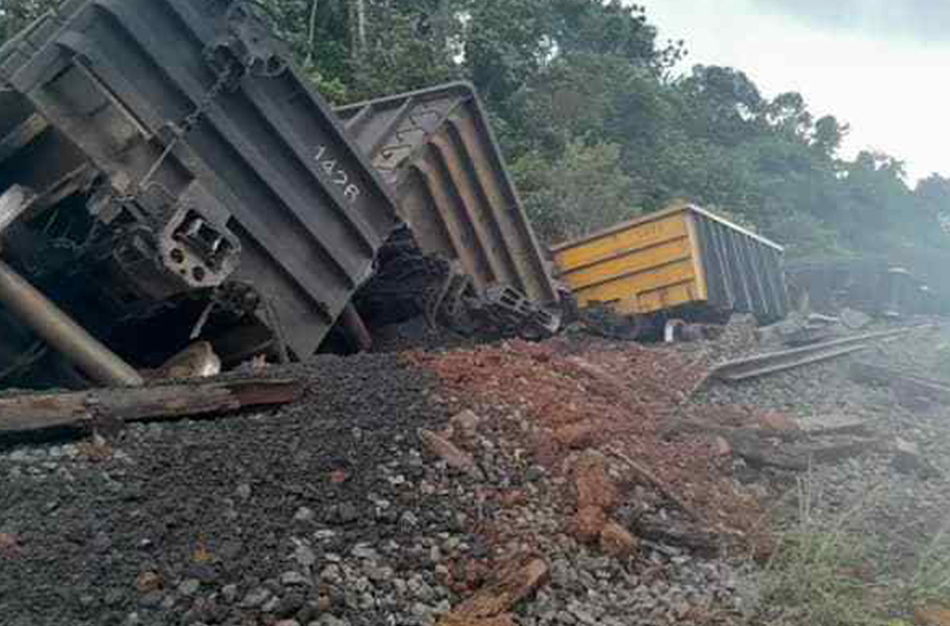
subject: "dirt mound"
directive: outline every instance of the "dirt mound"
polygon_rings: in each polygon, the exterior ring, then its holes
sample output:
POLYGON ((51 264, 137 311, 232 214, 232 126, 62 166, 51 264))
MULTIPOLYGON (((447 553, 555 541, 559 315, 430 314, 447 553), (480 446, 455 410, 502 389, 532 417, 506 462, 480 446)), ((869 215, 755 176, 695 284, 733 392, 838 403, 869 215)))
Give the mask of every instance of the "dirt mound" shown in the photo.
MULTIPOLYGON (((416 354, 413 359, 436 374, 451 394, 453 410, 470 409, 499 416, 498 426, 508 424, 503 440, 521 444, 553 475, 570 484, 580 457, 591 451, 601 452, 612 481, 623 493, 616 506, 602 508, 633 508, 626 521, 636 528, 638 516, 647 516, 659 510, 638 499, 646 488, 654 499, 664 500, 696 526, 734 538, 756 538, 763 511, 753 496, 738 489, 713 441, 699 436, 667 440, 662 426, 680 411, 683 402, 706 374, 706 362, 673 349, 601 342, 582 344, 568 339, 536 344, 516 341, 441 354, 416 354), (521 428, 511 428, 511 415, 520 416, 521 428)), ((564 491, 564 508, 566 515, 586 508, 576 486, 564 491)))

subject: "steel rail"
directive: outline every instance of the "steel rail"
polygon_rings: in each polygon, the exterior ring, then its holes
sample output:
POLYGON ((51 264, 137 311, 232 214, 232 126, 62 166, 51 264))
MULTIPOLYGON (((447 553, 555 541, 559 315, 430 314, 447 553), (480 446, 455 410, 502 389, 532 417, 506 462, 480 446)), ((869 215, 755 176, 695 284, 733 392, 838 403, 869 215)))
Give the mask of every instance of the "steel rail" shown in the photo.
POLYGON ((923 325, 859 335, 794 349, 762 354, 726 362, 714 368, 709 374, 709 378, 730 382, 737 382, 820 362, 848 355, 866 349, 874 342, 908 333, 912 331, 934 327, 934 325, 923 325))

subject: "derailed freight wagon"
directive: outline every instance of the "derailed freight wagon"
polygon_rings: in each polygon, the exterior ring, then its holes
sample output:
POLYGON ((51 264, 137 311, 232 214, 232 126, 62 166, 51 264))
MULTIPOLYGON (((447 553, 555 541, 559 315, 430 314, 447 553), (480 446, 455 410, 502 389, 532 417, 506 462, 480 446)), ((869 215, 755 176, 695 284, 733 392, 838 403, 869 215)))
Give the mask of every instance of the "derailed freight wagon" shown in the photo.
POLYGON ((396 193, 400 216, 407 226, 380 251, 379 273, 357 301, 370 319, 412 313, 420 285, 426 285, 439 267, 425 263, 437 258, 447 262, 455 276, 466 280, 446 283, 430 307, 473 311, 511 328, 532 327, 541 332, 555 332, 559 322, 559 298, 550 269, 512 183, 482 104, 470 84, 457 82, 428 89, 350 105, 337 110, 347 130, 396 193))
POLYGON ((615 314, 637 321, 636 332, 643 332, 656 327, 652 322, 675 316, 700 320, 719 319, 729 312, 751 313, 765 323, 783 318, 790 307, 783 267, 783 249, 773 242, 690 204, 680 203, 663 210, 554 247, 552 251, 562 280, 568 284, 581 310, 605 306, 615 314))
POLYGON ((884 257, 864 256, 859 258, 837 259, 803 259, 790 264, 787 270, 790 289, 794 298, 816 312, 831 315, 839 315, 844 308, 853 308, 873 316, 885 316, 889 317, 919 314, 935 314, 941 311, 940 295, 907 269, 884 257))
MULTIPOLYGON (((16 272, 40 289, 89 332, 138 367, 153 366, 197 337, 210 340, 226 363, 267 351, 309 356, 321 343, 358 288, 370 277, 377 251, 399 222, 389 189, 344 132, 335 115, 292 66, 252 3, 219 0, 70 0, 0 49, 0 192, 3 198, 2 257, 16 272)), ((22 317, 3 307, 0 322, 5 340, 0 356, 0 378, 16 381, 45 358, 44 371, 58 362, 22 317)))

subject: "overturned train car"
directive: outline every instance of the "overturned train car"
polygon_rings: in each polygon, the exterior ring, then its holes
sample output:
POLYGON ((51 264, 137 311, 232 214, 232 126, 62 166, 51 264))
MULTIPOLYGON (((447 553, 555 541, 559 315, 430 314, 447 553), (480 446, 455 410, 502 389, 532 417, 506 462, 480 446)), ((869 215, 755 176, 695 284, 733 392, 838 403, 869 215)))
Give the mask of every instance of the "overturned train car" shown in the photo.
MULTIPOLYGON (((70 0, 0 49, 0 195, 1 258, 95 336, 139 368, 153 366, 198 337, 209 340, 226 364, 263 352, 302 357, 313 353, 342 314, 355 291, 370 277, 377 252, 398 223, 394 198, 379 175, 348 138, 333 113, 292 66, 251 2, 178 0, 70 0)), ((41 370, 60 378, 76 374, 38 340, 22 317, 0 308, 0 378, 9 385, 41 370)))
MULTIPOLYGON (((856 309, 873 316, 890 317, 920 314, 944 314, 948 309, 946 295, 934 290, 906 267, 900 266, 891 259, 882 257, 865 256, 860 258, 838 259, 803 259, 790 264, 787 270, 792 294, 798 305, 826 315, 837 315, 846 308, 856 309)), ((936 268, 945 259, 934 259, 936 268)))
POLYGON ((483 107, 471 84, 460 82, 350 105, 337 110, 349 133, 397 195, 399 215, 407 227, 397 232, 381 251, 378 276, 358 295, 357 304, 371 322, 393 321, 422 312, 435 317, 438 308, 452 316, 465 312, 482 318, 480 323, 496 324, 509 330, 528 329, 544 333, 558 329, 560 298, 547 263, 512 182, 483 107), (428 294, 428 302, 420 305, 419 294, 428 294))
POLYGON ((638 320, 639 326, 635 332, 648 332, 656 328, 656 322, 672 317, 700 320, 721 321, 731 312, 752 314, 765 323, 784 318, 790 307, 783 266, 783 249, 776 244, 696 206, 685 203, 675 203, 669 208, 554 247, 552 251, 562 280, 569 285, 581 309, 605 309, 618 315, 638 320))

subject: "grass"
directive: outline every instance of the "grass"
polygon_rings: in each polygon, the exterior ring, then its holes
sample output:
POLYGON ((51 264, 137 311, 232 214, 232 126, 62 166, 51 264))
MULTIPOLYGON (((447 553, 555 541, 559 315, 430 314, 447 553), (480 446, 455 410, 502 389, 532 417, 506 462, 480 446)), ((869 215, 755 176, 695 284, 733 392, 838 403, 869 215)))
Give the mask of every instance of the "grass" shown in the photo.
POLYGON ((872 600, 877 590, 866 578, 865 572, 869 551, 865 538, 852 530, 868 508, 867 497, 829 521, 818 513, 819 498, 807 476, 798 479, 796 491, 797 509, 786 529, 780 535, 778 546, 761 576, 760 587, 761 607, 772 616, 771 623, 809 624, 815 626, 857 626, 880 624, 879 601, 872 600))
POLYGON ((950 519, 940 529, 919 554, 914 565, 912 573, 905 581, 897 581, 895 585, 899 588, 898 602, 906 606, 923 606, 937 604, 950 604, 950 519))
POLYGON ((912 561, 896 564, 883 576, 874 574, 869 564, 881 565, 886 556, 872 535, 862 530, 873 513, 878 490, 869 490, 846 510, 831 516, 820 511, 820 496, 808 475, 798 478, 797 487, 790 496, 797 503, 780 535, 778 546, 761 574, 759 582, 760 610, 755 623, 786 624, 806 624, 816 626, 882 626, 911 624, 913 620, 902 620, 901 616, 912 615, 917 607, 950 606, 950 520, 928 541, 918 549, 912 561))

